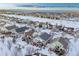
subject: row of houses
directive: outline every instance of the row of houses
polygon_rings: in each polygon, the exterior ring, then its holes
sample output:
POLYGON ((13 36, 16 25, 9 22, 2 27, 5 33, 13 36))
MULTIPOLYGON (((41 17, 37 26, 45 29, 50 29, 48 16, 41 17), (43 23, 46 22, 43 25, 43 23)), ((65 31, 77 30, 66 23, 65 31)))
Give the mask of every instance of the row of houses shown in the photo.
POLYGON ((74 17, 79 18, 79 13, 75 12, 69 12, 65 11, 67 12, 36 12, 28 13, 27 15, 38 17, 45 18, 56 19, 60 20, 61 19, 65 20, 64 19, 66 20, 72 18, 76 18, 74 17))
MULTIPOLYGON (((54 27, 55 29, 55 27, 60 29, 61 30, 65 30, 67 32, 72 32, 74 29, 75 28, 65 27, 62 29, 62 27, 61 29, 62 25, 52 25, 47 23, 43 23, 35 22, 30 21, 30 22, 26 22, 26 25, 28 23, 28 25, 31 25, 39 27, 44 27, 42 28, 49 27, 47 28, 52 29, 54 27)), ((15 19, 16 18, 12 17, 8 19, 13 19, 11 18, 15 19)), ((25 22, 24 20, 23 24, 25 22)), ((20 21, 22 24, 21 20, 20 21)), ((17 20, 18 20, 18 19, 17 18, 17 20)))

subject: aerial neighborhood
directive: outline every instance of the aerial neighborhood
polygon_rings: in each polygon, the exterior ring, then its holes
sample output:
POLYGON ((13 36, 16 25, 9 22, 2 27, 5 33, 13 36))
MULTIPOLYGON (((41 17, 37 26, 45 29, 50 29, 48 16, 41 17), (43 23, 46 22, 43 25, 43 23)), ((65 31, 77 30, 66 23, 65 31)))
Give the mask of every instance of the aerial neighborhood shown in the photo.
POLYGON ((17 13, 10 11, 12 12, 8 12, 4 10, 0 12, 0 41, 3 43, 0 43, 1 46, 0 47, 2 46, 5 46, 4 47, 1 48, 3 49, 2 53, 4 50, 5 49, 9 51, 10 52, 5 52, 4 54, 3 52, 3 55, 5 55, 5 54, 6 53, 6 55, 11 55, 20 56, 18 55, 29 56, 58 56, 73 55, 67 52, 71 51, 70 43, 72 43, 72 40, 78 40, 79 38, 79 21, 78 23, 79 17, 79 13, 75 12, 66 12, 58 13, 54 12, 50 13, 51 12, 46 13, 40 12, 24 13, 26 14, 19 12, 15 12, 17 13), (7 48, 3 48, 5 47, 6 47, 7 48), (62 18, 62 22, 61 20, 62 18))

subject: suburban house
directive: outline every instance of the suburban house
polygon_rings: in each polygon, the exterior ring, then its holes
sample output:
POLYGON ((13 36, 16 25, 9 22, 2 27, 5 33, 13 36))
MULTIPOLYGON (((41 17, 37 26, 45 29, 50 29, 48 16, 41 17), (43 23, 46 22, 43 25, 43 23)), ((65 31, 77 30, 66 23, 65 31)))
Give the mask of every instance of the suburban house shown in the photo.
POLYGON ((60 37, 59 41, 63 46, 64 49, 67 49, 68 47, 69 39, 67 38, 60 37))
POLYGON ((38 36, 35 38, 33 39, 37 42, 40 42, 44 44, 45 46, 53 37, 53 36, 45 32, 43 33, 42 33, 38 36))
POLYGON ((4 27, 0 27, 0 33, 4 33, 9 31, 4 27))
POLYGON ((61 31, 63 31, 63 26, 61 25, 56 25, 56 28, 60 30, 61 31))
POLYGON ((49 39, 51 36, 50 34, 46 33, 42 33, 39 37, 45 41, 49 39))
POLYGON ((49 24, 48 25, 48 29, 52 29, 53 27, 53 25, 49 24))
POLYGON ((26 30, 24 34, 25 34, 25 37, 32 37, 32 36, 34 32, 34 30, 32 29, 28 29, 30 30, 26 30))
POLYGON ((68 27, 64 27, 64 31, 70 34, 74 32, 74 28, 68 27))
POLYGON ((33 39, 33 35, 34 31, 33 29, 28 29, 30 30, 26 30, 24 33, 24 37, 22 37, 22 41, 26 41, 27 43, 31 43, 33 39))
POLYGON ((58 31, 59 31, 59 30, 56 25, 52 25, 52 30, 53 32, 56 31, 54 32, 58 31))
POLYGON ((7 26, 6 29, 10 31, 15 31, 15 29, 19 28, 15 25, 11 25, 13 26, 7 26))
POLYGON ((9 36, 13 33, 11 32, 3 32, 5 33, 1 33, 4 34, 5 36, 9 36))
POLYGON ((79 30, 75 32, 77 38, 79 38, 79 30))
POLYGON ((69 40, 67 38, 59 37, 61 38, 57 38, 57 40, 55 40, 47 45, 48 46, 50 51, 54 51, 57 55, 65 55, 66 51, 67 52, 69 40))
POLYGON ((32 45, 38 46, 39 47, 46 46, 48 42, 52 39, 52 35, 49 34, 45 32, 42 33, 41 32, 38 36, 37 34, 37 37, 33 38, 32 43, 32 45))
POLYGON ((7 22, 1 21, 0 22, 0 26, 4 26, 6 23, 7 22))
POLYGON ((15 29, 17 33, 24 34, 25 30, 28 30, 30 28, 25 26, 23 27, 22 27, 15 29))

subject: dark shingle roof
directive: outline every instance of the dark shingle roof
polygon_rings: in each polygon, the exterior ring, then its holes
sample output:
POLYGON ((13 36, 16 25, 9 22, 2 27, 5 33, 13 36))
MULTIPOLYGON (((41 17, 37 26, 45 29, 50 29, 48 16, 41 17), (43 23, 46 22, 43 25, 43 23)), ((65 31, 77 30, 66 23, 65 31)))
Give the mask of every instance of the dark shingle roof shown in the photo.
POLYGON ((69 41, 69 39, 65 38, 60 38, 59 41, 63 46, 66 50, 67 49, 69 41))
POLYGON ((18 28, 17 26, 14 25, 6 27, 9 31, 10 30, 18 28))
POLYGON ((25 26, 20 28, 15 29, 17 33, 18 32, 19 34, 19 32, 23 32, 27 29, 28 29, 30 28, 25 26))
POLYGON ((40 38, 44 40, 48 40, 51 36, 51 35, 47 33, 44 33, 40 35, 40 38))

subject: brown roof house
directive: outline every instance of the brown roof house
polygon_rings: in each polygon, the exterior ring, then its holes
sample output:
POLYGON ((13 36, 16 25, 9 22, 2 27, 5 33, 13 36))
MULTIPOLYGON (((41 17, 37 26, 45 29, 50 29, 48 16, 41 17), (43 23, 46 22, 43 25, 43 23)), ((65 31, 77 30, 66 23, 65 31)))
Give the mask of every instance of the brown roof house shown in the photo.
POLYGON ((2 27, 0 29, 0 33, 7 36, 10 36, 12 32, 8 31, 6 28, 2 27))
POLYGON ((74 28, 68 27, 64 27, 64 31, 70 34, 73 34, 74 32, 74 28))
POLYGON ((5 33, 1 33, 4 34, 6 36, 11 36, 12 32, 3 32, 5 33))
POLYGON ((32 40, 34 31, 33 29, 28 29, 30 30, 26 30, 24 33, 23 41, 26 41, 27 43, 31 43, 33 39, 32 40))
POLYGON ((31 36, 31 38, 34 32, 34 30, 32 29, 28 29, 30 30, 26 30, 24 34, 25 34, 25 37, 31 36))

